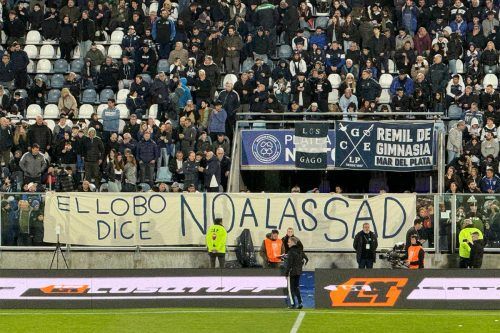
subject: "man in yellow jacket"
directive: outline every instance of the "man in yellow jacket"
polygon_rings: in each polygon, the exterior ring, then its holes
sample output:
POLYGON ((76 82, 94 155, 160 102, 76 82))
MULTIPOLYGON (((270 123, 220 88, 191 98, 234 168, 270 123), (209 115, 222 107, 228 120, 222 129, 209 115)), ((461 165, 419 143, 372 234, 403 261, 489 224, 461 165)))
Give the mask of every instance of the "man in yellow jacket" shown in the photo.
POLYGON ((464 222, 464 228, 460 231, 459 236, 459 248, 460 264, 460 268, 471 268, 471 259, 470 261, 471 254, 471 250, 470 243, 473 243, 472 234, 477 233, 478 234, 477 238, 482 241, 483 237, 483 234, 480 229, 474 227, 472 219, 465 219, 464 222))
POLYGON ((210 259, 210 268, 215 268, 216 259, 218 259, 220 268, 224 268, 225 260, 226 246, 227 236, 227 232, 222 225, 222 218, 216 218, 213 225, 207 230, 206 237, 206 244, 208 252, 210 259))

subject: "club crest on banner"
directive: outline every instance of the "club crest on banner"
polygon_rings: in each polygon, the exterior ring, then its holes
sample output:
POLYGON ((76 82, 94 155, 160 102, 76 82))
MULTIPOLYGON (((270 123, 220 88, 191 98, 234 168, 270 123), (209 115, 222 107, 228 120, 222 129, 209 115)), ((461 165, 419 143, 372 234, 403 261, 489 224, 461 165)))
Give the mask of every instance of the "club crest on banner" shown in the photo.
POLYGON ((339 161, 339 167, 350 166, 363 167, 367 167, 368 165, 363 156, 363 152, 371 151, 371 144, 370 137, 374 128, 374 124, 368 125, 363 130, 361 124, 356 124, 356 127, 349 127, 349 124, 345 124, 341 122, 338 125, 337 135, 338 149, 345 151, 346 157, 339 161))
POLYGON ((281 153, 281 143, 274 135, 264 134, 256 137, 252 145, 252 151, 253 155, 259 162, 263 163, 268 164, 272 163, 278 159, 281 153))

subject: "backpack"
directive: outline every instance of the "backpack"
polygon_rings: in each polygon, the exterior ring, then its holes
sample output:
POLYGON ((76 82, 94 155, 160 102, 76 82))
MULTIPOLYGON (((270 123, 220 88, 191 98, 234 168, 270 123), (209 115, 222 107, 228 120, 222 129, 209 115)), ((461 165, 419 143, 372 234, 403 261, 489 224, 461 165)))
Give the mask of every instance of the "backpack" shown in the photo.
POLYGON ((244 229, 240 235, 237 240, 237 246, 235 251, 237 259, 240 264, 244 268, 258 267, 256 258, 253 244, 251 234, 249 229, 244 229))

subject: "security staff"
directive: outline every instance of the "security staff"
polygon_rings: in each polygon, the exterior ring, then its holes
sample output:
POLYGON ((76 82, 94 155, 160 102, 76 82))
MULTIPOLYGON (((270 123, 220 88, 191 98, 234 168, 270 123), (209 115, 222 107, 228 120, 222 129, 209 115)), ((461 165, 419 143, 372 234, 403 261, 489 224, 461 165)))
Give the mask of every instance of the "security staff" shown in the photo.
POLYGON ((366 268, 369 269, 373 268, 373 265, 376 260, 376 250, 378 246, 377 237, 370 229, 370 223, 363 223, 363 230, 357 233, 354 239, 353 246, 356 251, 356 256, 358 264, 358 268, 362 269, 366 268))
POLYGON ((208 252, 210 259, 210 268, 215 268, 216 259, 218 259, 220 268, 224 268, 225 260, 226 246, 227 236, 227 232, 222 225, 222 218, 216 218, 213 226, 209 228, 206 234, 206 243, 208 252))
POLYGON ((267 267, 272 268, 279 268, 280 264, 282 260, 284 252, 284 248, 283 241, 279 237, 279 230, 272 230, 271 234, 264 240, 261 246, 260 253, 263 258, 264 262, 267 263, 267 267))
POLYGON ((300 287, 299 283, 303 265, 307 263, 308 259, 302 249, 298 247, 298 239, 293 236, 288 238, 288 244, 289 250, 287 254, 287 260, 285 275, 287 276, 288 290, 288 295, 290 303, 289 309, 303 309, 302 300, 300 292, 300 287))
POLYGON ((420 244, 417 239, 417 235, 412 235, 411 238, 411 243, 407 250, 407 260, 408 268, 413 269, 423 269, 424 267, 424 262, 425 252, 420 244))
POLYGON ((483 234, 480 229, 474 227, 472 219, 464 219, 464 228, 460 231, 459 236, 459 248, 460 264, 460 268, 467 268, 471 267, 471 249, 470 245, 473 241, 472 234, 477 233, 478 234, 477 239, 479 240, 483 240, 483 234))

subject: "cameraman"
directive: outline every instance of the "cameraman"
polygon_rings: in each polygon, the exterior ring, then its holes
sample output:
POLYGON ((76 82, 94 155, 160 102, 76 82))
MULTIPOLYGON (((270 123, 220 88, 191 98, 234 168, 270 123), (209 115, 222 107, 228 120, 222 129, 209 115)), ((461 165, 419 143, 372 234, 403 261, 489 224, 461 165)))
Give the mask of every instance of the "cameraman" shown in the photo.
POLYGON ((376 260, 376 250, 378 246, 377 238, 375 234, 370 229, 370 223, 363 223, 363 230, 357 233, 354 239, 353 246, 356 251, 356 257, 358 264, 358 269, 372 269, 373 265, 376 260))
POLYGON ((423 269, 424 267, 424 262, 425 252, 423 248, 418 241, 416 235, 412 235, 411 238, 410 245, 407 250, 407 260, 408 268, 411 269, 423 269))
POLYGON ((417 240, 420 245, 422 245, 426 241, 423 237, 423 231, 422 229, 423 225, 423 221, 418 218, 414 220, 414 226, 407 231, 406 236, 406 248, 408 249, 411 245, 411 238, 415 235, 417 240))

